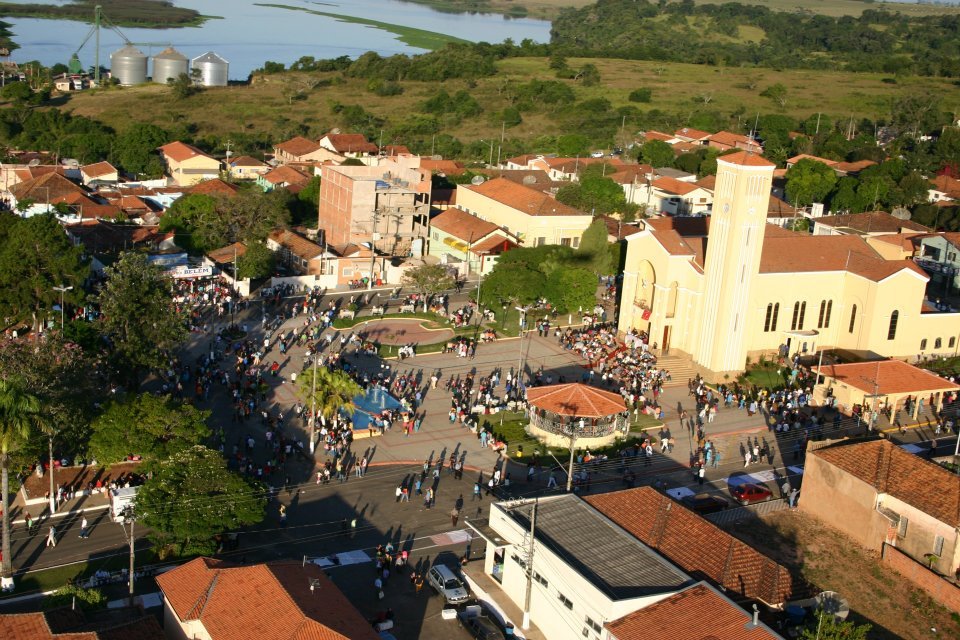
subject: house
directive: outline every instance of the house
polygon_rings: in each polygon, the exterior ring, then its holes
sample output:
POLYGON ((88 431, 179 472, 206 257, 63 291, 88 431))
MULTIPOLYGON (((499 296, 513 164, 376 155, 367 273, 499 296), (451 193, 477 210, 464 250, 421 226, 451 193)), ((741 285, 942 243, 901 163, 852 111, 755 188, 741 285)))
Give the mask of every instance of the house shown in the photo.
POLYGON ((431 219, 429 254, 440 258, 442 264, 457 264, 462 276, 478 274, 484 275, 492 270, 501 254, 517 246, 515 238, 493 223, 485 221, 458 208, 448 208, 431 219))
POLYGON ((592 221, 594 216, 562 203, 539 190, 500 177, 477 185, 459 185, 457 192, 457 205, 466 212, 497 225, 515 236, 523 246, 536 246, 551 244, 578 247, 583 233, 592 221))
MULTIPOLYGON (((827 236, 793 232, 767 223, 774 164, 754 154, 740 152, 719 157, 712 213, 709 218, 664 218, 645 221, 645 229, 628 237, 618 327, 621 332, 642 331, 656 348, 688 355, 702 376, 712 380, 743 371, 748 358, 779 354, 810 353, 825 347, 870 351, 889 357, 914 357, 922 339, 949 338, 960 322, 960 314, 932 308, 927 301, 928 275, 911 260, 887 260, 859 234, 827 236)), ((898 231, 909 221, 896 220, 891 231, 898 231)))
POLYGON ((757 141, 752 138, 747 136, 726 131, 721 131, 709 136, 707 144, 711 147, 721 151, 740 150, 758 154, 763 153, 763 148, 757 141))
POLYGON ((949 471, 884 439, 852 444, 844 443, 808 450, 804 467, 803 491, 799 508, 838 529, 862 546, 882 552, 886 560, 889 547, 942 574, 953 576, 960 566, 960 476, 949 471))
POLYGON ((771 194, 768 201, 767 214, 767 224, 770 224, 786 228, 790 228, 797 220, 801 216, 798 210, 785 201, 771 194))
POLYGON ((598 637, 602 634, 604 624, 667 598, 692 585, 695 581, 575 493, 556 496, 491 504, 488 521, 470 519, 466 523, 486 540, 487 548, 482 571, 468 564, 468 577, 480 581, 488 596, 501 608, 512 606, 523 607, 527 588, 528 545, 534 508, 536 517, 531 571, 534 578, 529 610, 529 619, 545 638, 598 637))
POLYGON ((610 640, 783 640, 781 636, 751 615, 714 587, 705 582, 700 582, 660 601, 604 625, 610 640))
POLYGON ((86 197, 89 193, 84 189, 71 181, 58 172, 48 172, 15 184, 9 188, 7 202, 8 207, 23 217, 29 217, 39 214, 53 211, 55 206, 59 204, 68 204, 68 200, 82 196, 86 197))
POLYGON ((228 269, 232 271, 233 266, 240 257, 244 256, 247 250, 247 245, 241 242, 235 242, 231 244, 208 252, 204 255, 204 262, 221 269, 228 269))
POLYGON ((269 165, 248 155, 243 155, 231 158, 226 163, 227 170, 231 178, 238 180, 254 180, 259 176, 269 171, 270 167, 269 165))
POLYGON ((257 185, 266 192, 276 189, 284 188, 293 193, 300 191, 313 178, 308 174, 304 173, 290 165, 281 165, 262 174, 256 177, 257 185))
POLYGON ((290 230, 275 230, 269 234, 266 245, 277 254, 278 263, 285 265, 298 274, 323 275, 322 260, 325 252, 323 247, 317 244, 300 234, 290 230))
MULTIPOLYGON (((425 157, 420 157, 419 162, 420 168, 431 171, 431 175, 450 176, 454 176, 461 175, 466 172, 465 165, 461 162, 452 160, 436 159, 425 157)), ((388 154, 388 156, 395 154, 388 154)))
POLYGON ((322 161, 329 158, 329 154, 323 151, 323 147, 315 141, 300 136, 296 136, 288 140, 274 145, 274 158, 278 164, 287 164, 291 162, 303 162, 322 161))
POLYGON ((330 132, 322 137, 317 143, 320 147, 340 156, 348 158, 359 158, 365 156, 375 156, 379 154, 379 149, 377 145, 368 141, 363 134, 346 134, 335 132, 330 132))
POLYGON ((952 295, 960 286, 960 232, 943 232, 945 233, 925 234, 915 236, 910 240, 919 241, 920 247, 916 255, 916 261, 931 277, 933 290, 941 292, 944 297, 952 295))
POLYGON ((432 184, 430 171, 419 167, 419 158, 412 156, 399 156, 395 160, 379 159, 374 166, 347 166, 325 165, 321 168, 318 226, 324 233, 325 241, 331 245, 369 244, 374 237, 378 250, 389 255, 422 255, 426 249, 432 184))
POLYGON ((606 226, 608 234, 608 242, 619 242, 624 241, 626 237, 641 230, 641 226, 634 222, 624 222, 620 219, 609 216, 599 216, 603 221, 606 226))
POLYGON ((954 202, 960 199, 960 180, 946 175, 939 175, 931 181, 931 187, 928 191, 929 197, 929 201, 933 203, 942 202, 954 202))
POLYGON ((379 634, 317 565, 282 561, 238 566, 208 558, 198 558, 156 577, 164 599, 164 625, 169 639, 233 640, 237 638, 256 638, 260 640, 378 640, 379 634))
POLYGON ((85 220, 77 223, 68 224, 64 226, 67 235, 75 246, 83 246, 86 252, 92 254, 115 254, 136 249, 156 251, 175 249, 174 232, 161 233, 158 226, 119 224, 103 220, 85 220))
POLYGON ((907 232, 929 233, 932 229, 907 219, 902 219, 882 211, 863 212, 865 213, 831 215, 814 218, 813 235, 817 236, 838 235, 849 235, 874 236, 886 234, 897 234, 907 232))
POLYGON ((592 157, 576 158, 530 154, 506 160, 506 169, 534 170, 546 172, 550 179, 557 181, 578 181, 581 173, 586 167, 596 164, 612 165, 615 171, 627 165, 621 159, 605 157, 596 158, 592 157))
POLYGON ((788 170, 802 160, 809 160, 827 165, 835 171, 839 176, 856 175, 866 168, 878 164, 874 161, 870 160, 863 160, 851 162, 841 161, 837 161, 819 157, 808 154, 800 154, 786 160, 786 169, 788 170))
POLYGON ((79 167, 80 171, 81 181, 84 186, 90 186, 93 182, 106 183, 114 183, 118 182, 119 178, 118 170, 108 162, 104 161, 79 167))
MULTIPOLYGON (((922 268, 926 265, 921 257, 922 251, 921 241, 925 238, 936 235, 919 232, 904 232, 900 233, 866 236, 867 243, 882 256, 888 260, 899 260, 914 259, 922 268)), ((937 268, 925 268, 933 280, 937 280, 930 272, 937 268)))
POLYGON ((110 609, 106 612, 92 615, 89 619, 79 608, 65 607, 42 612, 0 614, 0 638, 7 640, 167 640, 159 623, 154 617, 130 608, 110 609))
POLYGON ((712 134, 708 132, 687 127, 683 127, 674 132, 674 137, 682 142, 693 143, 698 146, 705 146, 707 145, 712 134))
POLYGON ((159 148, 168 176, 176 185, 183 187, 191 186, 201 181, 219 177, 221 166, 221 162, 193 146, 176 140, 159 148))
POLYGON ((713 200, 713 193, 693 182, 683 181, 673 177, 661 175, 652 180, 638 184, 632 191, 633 202, 646 208, 648 215, 664 215, 679 216, 702 215, 709 214, 713 200))

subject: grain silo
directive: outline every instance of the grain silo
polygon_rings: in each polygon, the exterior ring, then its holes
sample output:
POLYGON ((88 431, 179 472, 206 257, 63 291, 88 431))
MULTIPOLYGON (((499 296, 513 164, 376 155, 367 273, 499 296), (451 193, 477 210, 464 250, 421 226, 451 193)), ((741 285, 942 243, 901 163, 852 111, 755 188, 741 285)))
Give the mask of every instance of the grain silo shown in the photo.
POLYGON ((199 71, 199 83, 204 86, 208 87, 217 86, 226 86, 228 83, 229 63, 218 55, 212 52, 208 52, 192 60, 192 68, 199 71))
POLYGON ((121 85, 134 85, 146 82, 148 61, 147 56, 131 44, 128 44, 111 54, 111 71, 112 77, 116 78, 121 85))
POLYGON ((153 71, 152 80, 156 83, 166 84, 170 80, 175 80, 182 74, 189 74, 189 62, 188 58, 172 47, 167 48, 153 57, 153 71))

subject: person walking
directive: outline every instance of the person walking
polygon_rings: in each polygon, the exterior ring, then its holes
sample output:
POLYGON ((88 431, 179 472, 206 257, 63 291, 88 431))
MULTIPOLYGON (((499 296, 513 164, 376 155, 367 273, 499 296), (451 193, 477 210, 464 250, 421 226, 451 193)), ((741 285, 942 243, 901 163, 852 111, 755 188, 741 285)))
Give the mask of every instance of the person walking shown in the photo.
POLYGON ((407 486, 403 486, 402 490, 401 491, 401 497, 400 502, 408 502, 409 504, 409 489, 407 486))
POLYGON ((705 475, 705 465, 701 464, 698 470, 698 482, 701 487, 704 483, 705 475))
POLYGON ((27 513, 25 517, 25 525, 27 529, 28 535, 32 531, 34 522, 31 514, 27 513))
POLYGON ((46 542, 46 547, 55 547, 57 542, 56 537, 56 531, 54 527, 50 525, 46 542))
POLYGON ((481 485, 478 481, 474 485, 472 498, 471 501, 478 500, 482 501, 481 485))
POLYGON ((88 522, 85 516, 81 520, 80 528, 80 532, 78 538, 85 539, 89 537, 89 531, 88 522))
POLYGON ((459 509, 454 508, 450 513, 451 519, 451 525, 455 527, 457 525, 460 513, 459 509))

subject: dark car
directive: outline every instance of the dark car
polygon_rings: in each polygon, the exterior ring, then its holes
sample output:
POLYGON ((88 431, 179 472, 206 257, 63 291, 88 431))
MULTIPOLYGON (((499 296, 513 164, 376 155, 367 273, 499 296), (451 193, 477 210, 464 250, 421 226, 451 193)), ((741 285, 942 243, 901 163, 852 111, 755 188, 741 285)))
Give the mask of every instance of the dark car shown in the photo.
POLYGON ((461 625, 475 638, 479 640, 505 640, 505 637, 499 626, 490 618, 485 615, 465 615, 462 612, 458 617, 461 625))
POLYGON ((768 500, 772 498, 772 492, 764 486, 752 483, 745 483, 731 488, 731 494, 740 504, 745 505, 768 500))
POLYGON ((722 511, 730 507, 730 502, 723 497, 704 493, 691 496, 687 496, 681 499, 681 503, 690 510, 700 514, 708 514, 722 511))

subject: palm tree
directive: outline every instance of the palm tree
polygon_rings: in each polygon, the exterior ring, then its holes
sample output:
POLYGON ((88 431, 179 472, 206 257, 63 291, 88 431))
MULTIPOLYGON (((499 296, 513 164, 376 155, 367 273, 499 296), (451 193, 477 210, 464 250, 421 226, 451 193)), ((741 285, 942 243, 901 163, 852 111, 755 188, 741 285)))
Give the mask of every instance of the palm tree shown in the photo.
POLYGON ((15 382, 10 380, 0 380, 0 511, 2 511, 2 567, 0 567, 0 583, 4 589, 13 589, 13 578, 10 537, 9 498, 9 470, 11 463, 11 454, 21 447, 28 439, 33 426, 39 422, 40 412, 40 403, 37 397, 27 393, 15 382))
POLYGON ((325 367, 315 367, 305 371, 303 375, 298 377, 297 384, 306 401, 311 408, 315 407, 316 413, 324 424, 331 419, 335 420, 341 410, 352 414, 356 408, 353 398, 362 393, 362 389, 355 381, 342 371, 333 371, 325 367))

